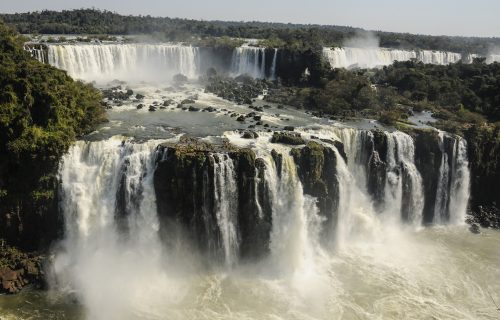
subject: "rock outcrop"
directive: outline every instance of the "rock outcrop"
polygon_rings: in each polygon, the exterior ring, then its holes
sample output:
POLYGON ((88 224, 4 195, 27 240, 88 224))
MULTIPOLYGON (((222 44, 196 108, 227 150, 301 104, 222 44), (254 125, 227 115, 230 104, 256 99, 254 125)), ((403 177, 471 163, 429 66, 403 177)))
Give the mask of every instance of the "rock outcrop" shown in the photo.
POLYGON ((32 285, 36 287, 42 287, 44 284, 44 274, 42 266, 43 256, 31 253, 29 254, 20 252, 18 249, 8 246, 3 243, 0 243, 0 293, 6 293, 10 294, 17 293, 24 287, 28 285, 32 285))
POLYGON ((188 138, 174 144, 166 144, 159 146, 159 155, 154 178, 154 182, 161 227, 165 232, 177 233, 181 230, 188 235, 189 239, 199 250, 217 255, 221 236, 219 227, 216 222, 215 212, 214 185, 215 173, 217 162, 230 159, 234 165, 237 185, 237 207, 238 229, 240 233, 240 250, 241 258, 246 259, 265 254, 268 250, 271 225, 271 214, 270 205, 264 182, 263 171, 265 166, 261 160, 257 159, 254 152, 250 149, 238 148, 224 142, 219 145, 211 144, 188 138))
POLYGON ((303 185, 304 193, 317 198, 317 202, 320 214, 325 218, 323 225, 323 232, 328 233, 335 229, 337 222, 337 218, 339 199, 339 190, 338 181, 336 178, 336 168, 337 160, 335 152, 332 148, 311 140, 303 149, 292 149, 292 155, 297 166, 297 173, 303 185))

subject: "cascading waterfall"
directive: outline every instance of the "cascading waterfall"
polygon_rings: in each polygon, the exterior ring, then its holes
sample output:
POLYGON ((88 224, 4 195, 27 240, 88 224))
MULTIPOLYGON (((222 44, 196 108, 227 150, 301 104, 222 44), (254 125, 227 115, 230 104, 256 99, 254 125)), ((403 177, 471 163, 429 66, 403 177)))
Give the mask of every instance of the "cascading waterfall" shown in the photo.
POLYGON ((212 155, 215 163, 214 170, 214 190, 215 210, 218 224, 221 234, 225 260, 226 265, 230 267, 236 264, 239 252, 239 243, 237 215, 237 186, 236 175, 233 161, 227 155, 219 154, 212 155))
POLYGON ((255 78, 266 78, 266 50, 265 48, 246 46, 242 46, 234 49, 232 60, 231 74, 236 75, 240 75, 247 74, 255 78))
MULTIPOLYGON (((263 132, 250 145, 261 165, 254 176, 244 176, 238 156, 223 151, 200 154, 202 167, 195 175, 196 167, 183 167, 186 171, 177 177, 193 178, 194 193, 202 191, 200 216, 189 216, 181 229, 196 226, 195 218, 206 223, 207 234, 214 239, 199 238, 210 243, 205 246, 211 263, 206 264, 225 274, 220 281, 230 281, 240 267, 248 268, 247 260, 242 264, 243 243, 252 223, 260 224, 268 220, 271 225, 267 239, 268 254, 261 256, 267 274, 289 280, 293 289, 305 294, 309 289, 326 287, 325 270, 330 260, 323 258, 335 254, 344 259, 355 259, 351 247, 368 248, 366 254, 372 251, 371 242, 378 241, 388 233, 407 234, 421 226, 424 197, 423 180, 415 160, 417 149, 415 138, 401 132, 378 132, 346 128, 329 127, 320 129, 296 129, 305 136, 314 135, 317 142, 332 152, 331 157, 323 159, 334 163, 334 175, 328 177, 335 180, 339 188, 334 195, 338 201, 338 207, 331 208, 332 225, 324 223, 330 214, 322 215, 316 198, 306 193, 302 178, 305 170, 291 147, 270 142, 271 133, 263 132), (379 200, 369 186, 373 161, 386 163, 378 173, 383 176, 378 185, 383 196, 379 200), (257 212, 241 211, 253 201, 257 212), (240 192, 247 183, 251 198, 240 192), (329 233, 322 232, 325 227, 332 228, 329 233)), ((168 237, 175 237, 162 228, 162 217, 158 207, 157 174, 162 161, 168 161, 175 147, 154 140, 138 142, 121 137, 114 137, 107 140, 94 142, 77 142, 63 159, 60 166, 61 203, 66 223, 66 238, 56 256, 54 266, 58 286, 76 291, 79 298, 89 310, 89 318, 116 319, 140 310, 142 316, 149 315, 149 301, 163 305, 167 300, 167 309, 179 302, 193 288, 178 276, 179 269, 193 268, 193 261, 183 262, 184 256, 197 253, 186 252, 183 242, 171 247, 162 242, 168 237), (178 257, 169 251, 180 249, 178 257), (102 296, 114 297, 111 301, 102 296)), ((462 224, 468 200, 469 177, 466 141, 456 136, 439 132, 440 172, 435 178, 440 186, 436 192, 436 198, 448 202, 449 219, 442 219, 444 207, 437 200, 434 206, 436 223, 462 224)), ((240 138, 241 133, 234 132, 224 135, 235 146, 248 147, 249 140, 240 138)), ((310 298, 312 303, 323 301, 320 293, 310 298)), ((203 289, 207 295, 217 294, 217 289, 203 289)), ((158 181, 176 186, 181 181, 158 181)), ((178 313, 173 318, 183 318, 178 313)))
POLYGON ((266 178, 269 184, 272 202, 273 218, 272 216, 273 226, 271 237, 271 253, 275 264, 279 266, 277 270, 289 272, 306 267, 307 262, 311 261, 312 248, 308 231, 308 222, 316 216, 313 201, 309 200, 303 193, 302 186, 297 174, 295 164, 293 159, 284 149, 282 152, 283 162, 279 172, 269 155, 266 159, 266 178), (305 214, 309 211, 309 217, 305 214))
POLYGON ((116 79, 127 80, 137 80, 139 75, 141 80, 166 81, 171 80, 173 75, 181 73, 189 78, 195 78, 199 73, 200 64, 199 49, 195 47, 166 43, 164 44, 65 44, 48 46, 48 62, 55 67, 65 70, 73 77, 87 81, 100 80, 107 81, 116 79))
POLYGON ((469 199, 470 177, 469 164, 467 156, 467 143, 465 139, 458 137, 456 137, 453 148, 453 155, 451 173, 450 200, 449 209, 449 218, 451 223, 456 224, 463 224, 464 222, 469 199))
POLYGON ((434 223, 439 224, 448 219, 447 214, 448 210, 449 192, 448 194, 449 186, 450 172, 448 154, 445 149, 445 142, 444 137, 445 133, 440 131, 439 134, 439 148, 442 155, 441 160, 441 164, 439 170, 439 174, 437 184, 437 189, 434 212, 434 223))
POLYGON ((399 207, 403 217, 407 221, 418 225, 422 224, 423 197, 422 178, 415 165, 415 148, 414 143, 411 137, 404 133, 396 131, 391 133, 386 133, 388 144, 387 156, 388 160, 388 176, 385 193, 385 203, 392 207, 399 207))
POLYGON ((276 77, 276 69, 277 61, 278 49, 274 49, 274 51, 272 63, 270 71, 270 75, 271 79, 275 79, 276 77))
POLYGON ((39 44, 33 44, 35 43, 31 44, 26 44, 25 43, 24 50, 30 53, 32 57, 43 63, 48 63, 47 50, 45 47, 39 44))
POLYGON ((344 47, 342 48, 324 48, 323 53, 325 57, 333 68, 351 68, 355 67, 362 68, 374 68, 389 65, 396 61, 407 61, 415 59, 426 64, 435 64, 444 65, 457 62, 462 59, 462 55, 458 53, 438 51, 422 50, 416 51, 381 48, 360 48, 344 47))

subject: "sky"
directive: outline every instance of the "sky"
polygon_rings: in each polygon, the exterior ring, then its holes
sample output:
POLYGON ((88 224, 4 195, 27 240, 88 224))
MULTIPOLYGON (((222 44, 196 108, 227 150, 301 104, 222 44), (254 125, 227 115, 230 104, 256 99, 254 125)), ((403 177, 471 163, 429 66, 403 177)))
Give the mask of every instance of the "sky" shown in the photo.
POLYGON ((57 10, 95 7, 112 11, 122 14, 146 15, 213 20, 289 22, 293 23, 337 25, 359 27, 371 30, 376 30, 438 35, 489 36, 500 36, 500 0, 359 0, 210 0, 0 0, 0 12, 7 13, 34 11, 46 9, 57 10))

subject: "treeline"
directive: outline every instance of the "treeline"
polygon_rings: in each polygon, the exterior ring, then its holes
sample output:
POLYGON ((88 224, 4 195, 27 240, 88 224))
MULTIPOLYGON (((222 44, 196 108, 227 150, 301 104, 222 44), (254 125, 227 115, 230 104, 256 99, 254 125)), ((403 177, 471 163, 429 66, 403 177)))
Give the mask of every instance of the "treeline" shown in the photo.
MULTIPOLYGON (((61 12, 49 11, 9 14, 0 15, 6 22, 16 27, 19 32, 26 34, 107 34, 119 35, 140 34, 151 34, 173 41, 188 41, 200 37, 220 37, 224 36, 242 38, 253 38, 270 40, 276 45, 282 45, 313 36, 320 41, 320 45, 329 46, 340 46, 346 41, 365 31, 361 29, 350 27, 276 23, 254 22, 240 22, 206 21, 172 18, 165 18, 146 16, 124 16, 112 12, 89 9, 82 9, 61 12)), ((500 45, 500 38, 453 37, 416 35, 406 33, 374 32, 380 39, 381 46, 395 48, 440 50, 457 52, 486 54, 489 48, 494 45, 500 45)))
POLYGON ((49 230, 53 230, 57 222, 57 203, 55 193, 57 189, 57 181, 55 177, 59 160, 76 138, 93 130, 97 124, 105 119, 105 112, 101 104, 101 93, 91 86, 73 80, 65 72, 39 62, 31 57, 23 48, 24 39, 0 21, 0 238, 5 238, 11 243, 33 248, 41 243, 35 241, 53 237, 49 230))

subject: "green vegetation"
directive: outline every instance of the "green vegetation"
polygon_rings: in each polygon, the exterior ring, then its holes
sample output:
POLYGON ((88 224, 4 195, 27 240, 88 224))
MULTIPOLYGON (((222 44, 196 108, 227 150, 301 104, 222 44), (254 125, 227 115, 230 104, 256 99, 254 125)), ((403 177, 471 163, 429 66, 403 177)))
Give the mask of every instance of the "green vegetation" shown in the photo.
POLYGON ((500 63, 486 64, 480 59, 471 64, 464 64, 460 63, 443 66, 437 65, 425 65, 421 63, 412 61, 404 62, 397 62, 381 70, 373 77, 376 84, 395 88, 399 94, 417 106, 435 108, 437 115, 446 120, 474 123, 484 122, 483 116, 492 122, 500 120, 500 63))
POLYGON ((233 49, 237 47, 239 47, 245 43, 245 41, 241 39, 237 39, 228 37, 226 36, 222 36, 224 37, 207 37, 202 39, 198 41, 197 42, 196 44, 201 47, 207 47, 229 49, 233 49))
POLYGON ((343 69, 323 70, 317 85, 312 86, 307 81, 301 86, 283 87, 269 91, 268 101, 291 105, 324 114, 353 117, 374 117, 386 124, 394 124, 406 121, 409 111, 431 110, 442 121, 440 125, 451 132, 475 124, 500 121, 500 63, 486 64, 478 58, 473 64, 427 65, 417 61, 398 62, 379 70, 368 70, 348 71, 343 69))
MULTIPOLYGON (((276 23, 248 22, 201 21, 194 20, 165 18, 146 16, 123 16, 112 12, 89 9, 81 9, 61 12, 48 11, 0 15, 6 22, 15 26, 19 32, 27 34, 123 34, 145 34, 158 36, 173 41, 190 41, 194 39, 209 37, 219 37, 267 39, 262 42, 271 47, 278 48, 293 47, 293 43, 300 44, 302 39, 312 34, 319 39, 321 45, 330 46, 340 46, 346 40, 365 30, 349 27, 276 23)), ((428 36, 403 33, 374 32, 380 39, 381 46, 394 48, 442 50, 457 52, 470 52, 485 54, 492 45, 500 45, 500 38, 451 37, 445 36, 428 36)))
POLYGON ((100 103, 102 95, 91 86, 72 80, 65 72, 39 62, 32 58, 23 49, 23 38, 0 22, 0 232, 0 236, 4 236, 13 230, 5 230, 17 224, 21 224, 21 229, 10 235, 16 238, 21 237, 23 215, 34 209, 40 216, 51 205, 47 204, 53 200, 56 189, 55 175, 59 158, 64 154, 77 137, 89 132, 100 122, 105 121, 105 113, 100 103))

